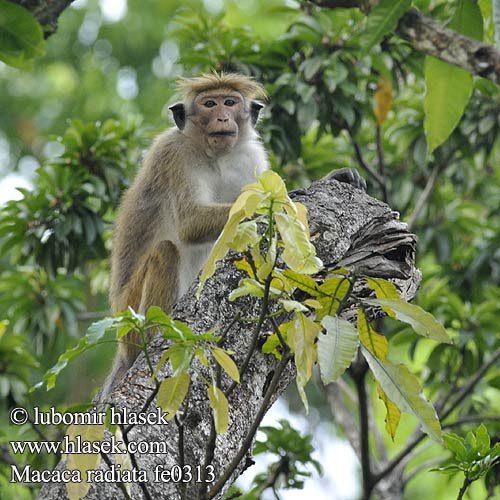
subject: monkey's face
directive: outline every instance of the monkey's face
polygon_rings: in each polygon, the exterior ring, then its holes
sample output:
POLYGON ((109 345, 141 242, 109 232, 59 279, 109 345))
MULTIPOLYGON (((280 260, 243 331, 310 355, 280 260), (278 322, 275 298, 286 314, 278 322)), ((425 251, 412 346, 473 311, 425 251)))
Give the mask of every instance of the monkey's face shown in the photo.
MULTIPOLYGON (((250 120, 250 112, 246 109, 244 97, 235 90, 221 89, 219 90, 209 90, 198 94, 194 100, 192 113, 186 117, 193 123, 197 135, 201 134, 201 138, 210 151, 219 154, 227 152, 237 144, 250 120)), ((189 134, 188 125, 185 132, 189 134)))

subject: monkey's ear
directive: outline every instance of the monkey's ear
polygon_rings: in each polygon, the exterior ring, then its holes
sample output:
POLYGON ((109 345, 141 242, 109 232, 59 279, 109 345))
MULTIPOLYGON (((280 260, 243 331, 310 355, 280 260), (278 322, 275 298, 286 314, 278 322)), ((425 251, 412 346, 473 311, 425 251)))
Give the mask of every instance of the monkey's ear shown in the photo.
POLYGON ((184 104, 180 102, 169 107, 172 113, 174 121, 178 128, 181 130, 184 128, 186 120, 186 116, 184 104))
POLYGON ((258 120, 259 114, 264 105, 257 101, 253 100, 252 100, 250 105, 250 109, 251 119, 252 126, 255 126, 258 120))

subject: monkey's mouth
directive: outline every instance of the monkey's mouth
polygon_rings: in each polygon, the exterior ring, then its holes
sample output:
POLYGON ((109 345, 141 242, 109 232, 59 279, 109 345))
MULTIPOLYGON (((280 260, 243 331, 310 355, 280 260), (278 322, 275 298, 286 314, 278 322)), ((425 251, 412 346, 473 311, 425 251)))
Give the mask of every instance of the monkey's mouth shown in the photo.
POLYGON ((213 132, 209 133, 209 136, 212 137, 232 137, 236 135, 236 132, 230 131, 216 131, 218 132, 213 132))

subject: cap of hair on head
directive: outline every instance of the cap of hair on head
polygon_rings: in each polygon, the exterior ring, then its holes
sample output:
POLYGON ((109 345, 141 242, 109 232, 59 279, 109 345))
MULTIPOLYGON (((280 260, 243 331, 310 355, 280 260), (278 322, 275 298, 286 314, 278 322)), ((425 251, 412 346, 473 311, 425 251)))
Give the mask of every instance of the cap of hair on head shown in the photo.
POLYGON ((226 88, 237 91, 247 98, 253 99, 258 98, 266 100, 267 94, 263 86, 256 81, 253 77, 234 73, 218 73, 215 70, 211 73, 206 73, 197 77, 189 78, 179 78, 177 82, 177 86, 180 92, 188 99, 193 98, 200 93, 205 91, 226 88))

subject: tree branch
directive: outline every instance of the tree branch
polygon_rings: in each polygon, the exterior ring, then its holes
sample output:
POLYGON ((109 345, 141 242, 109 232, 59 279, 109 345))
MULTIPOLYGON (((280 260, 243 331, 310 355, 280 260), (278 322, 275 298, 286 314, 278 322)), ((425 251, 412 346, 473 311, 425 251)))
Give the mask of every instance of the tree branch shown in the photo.
MULTIPOLYGON (((490 80, 500 86, 500 52, 489 44, 471 39, 443 26, 431 18, 424 15, 412 8, 403 15, 396 30, 399 36, 409 42, 414 49, 425 54, 435 57, 466 70, 473 74, 490 80)), ((332 9, 339 8, 362 8, 366 6, 368 2, 355 1, 317 0, 308 0, 318 6, 332 9)))
MULTIPOLYGON (((421 276, 414 266, 415 237, 409 233, 388 206, 370 197, 362 191, 336 181, 325 179, 314 183, 310 188, 290 193, 293 199, 307 206, 311 237, 323 262, 341 262, 345 256, 354 267, 363 268, 363 262, 377 262, 373 272, 381 269, 390 276, 406 300, 413 298, 421 276), (383 240, 387 233, 390 237, 388 241, 383 240)), ((269 407, 295 378, 294 363, 288 363, 281 374, 279 364, 273 356, 262 354, 258 348, 249 361, 245 376, 228 397, 230 418, 227 432, 216 436, 211 465, 216 479, 205 488, 194 480, 186 484, 185 498, 199 498, 202 491, 208 491, 207 497, 220 498, 231 484, 246 467, 253 443, 256 426, 269 407)), ((234 253, 220 263, 214 276, 208 280, 199 299, 195 298, 196 282, 181 299, 172 313, 173 317, 187 323, 193 331, 203 333, 215 328, 219 332, 228 331, 223 344, 235 352, 234 358, 237 365, 241 367, 252 344, 255 322, 233 321, 236 316, 258 318, 262 308, 262 300, 244 296, 232 302, 227 298, 244 274, 233 265, 234 253)), ((134 457, 139 470, 148 474, 147 489, 151 498, 181 499, 182 490, 178 483, 155 480, 154 470, 158 467, 168 471, 179 464, 179 433, 174 421, 166 424, 135 426, 126 434, 129 442, 158 442, 165 446, 165 450, 156 454, 136 453, 134 457)), ((207 397, 202 364, 192 372, 189 407, 183 417, 184 463, 194 471, 204 464, 207 447, 211 441, 211 425, 212 413, 207 397)), ((149 405, 151 391, 156 391, 145 358, 142 354, 109 399, 115 407, 131 414, 140 412, 155 413, 157 409, 154 399, 149 405)), ((123 498, 120 489, 113 483, 93 484, 87 499, 112 500, 123 498)), ((45 500, 60 500, 67 498, 64 484, 53 483, 44 485, 40 496, 45 500)), ((157 363, 168 344, 163 338, 156 338, 149 344, 152 364, 157 363)), ((137 483, 131 483, 131 495, 135 500, 144 499, 144 492, 137 483)), ((166 363, 158 373, 159 380, 172 374, 170 365, 166 363)), ((231 379, 222 372, 221 385, 223 392, 231 386, 231 379)), ((349 307, 344 311, 347 319, 356 314, 355 308, 349 307)), ((276 311, 280 306, 270 300, 269 311, 276 311)), ((286 314, 273 318, 278 323, 287 320, 286 314)), ((264 333, 269 326, 266 319, 263 325, 264 333)), ((64 469, 65 465, 62 461, 57 468, 64 469)))
POLYGON ((57 30, 58 24, 58 19, 61 14, 74 0, 8 0, 23 7, 30 11, 42 27, 46 39, 57 30))

